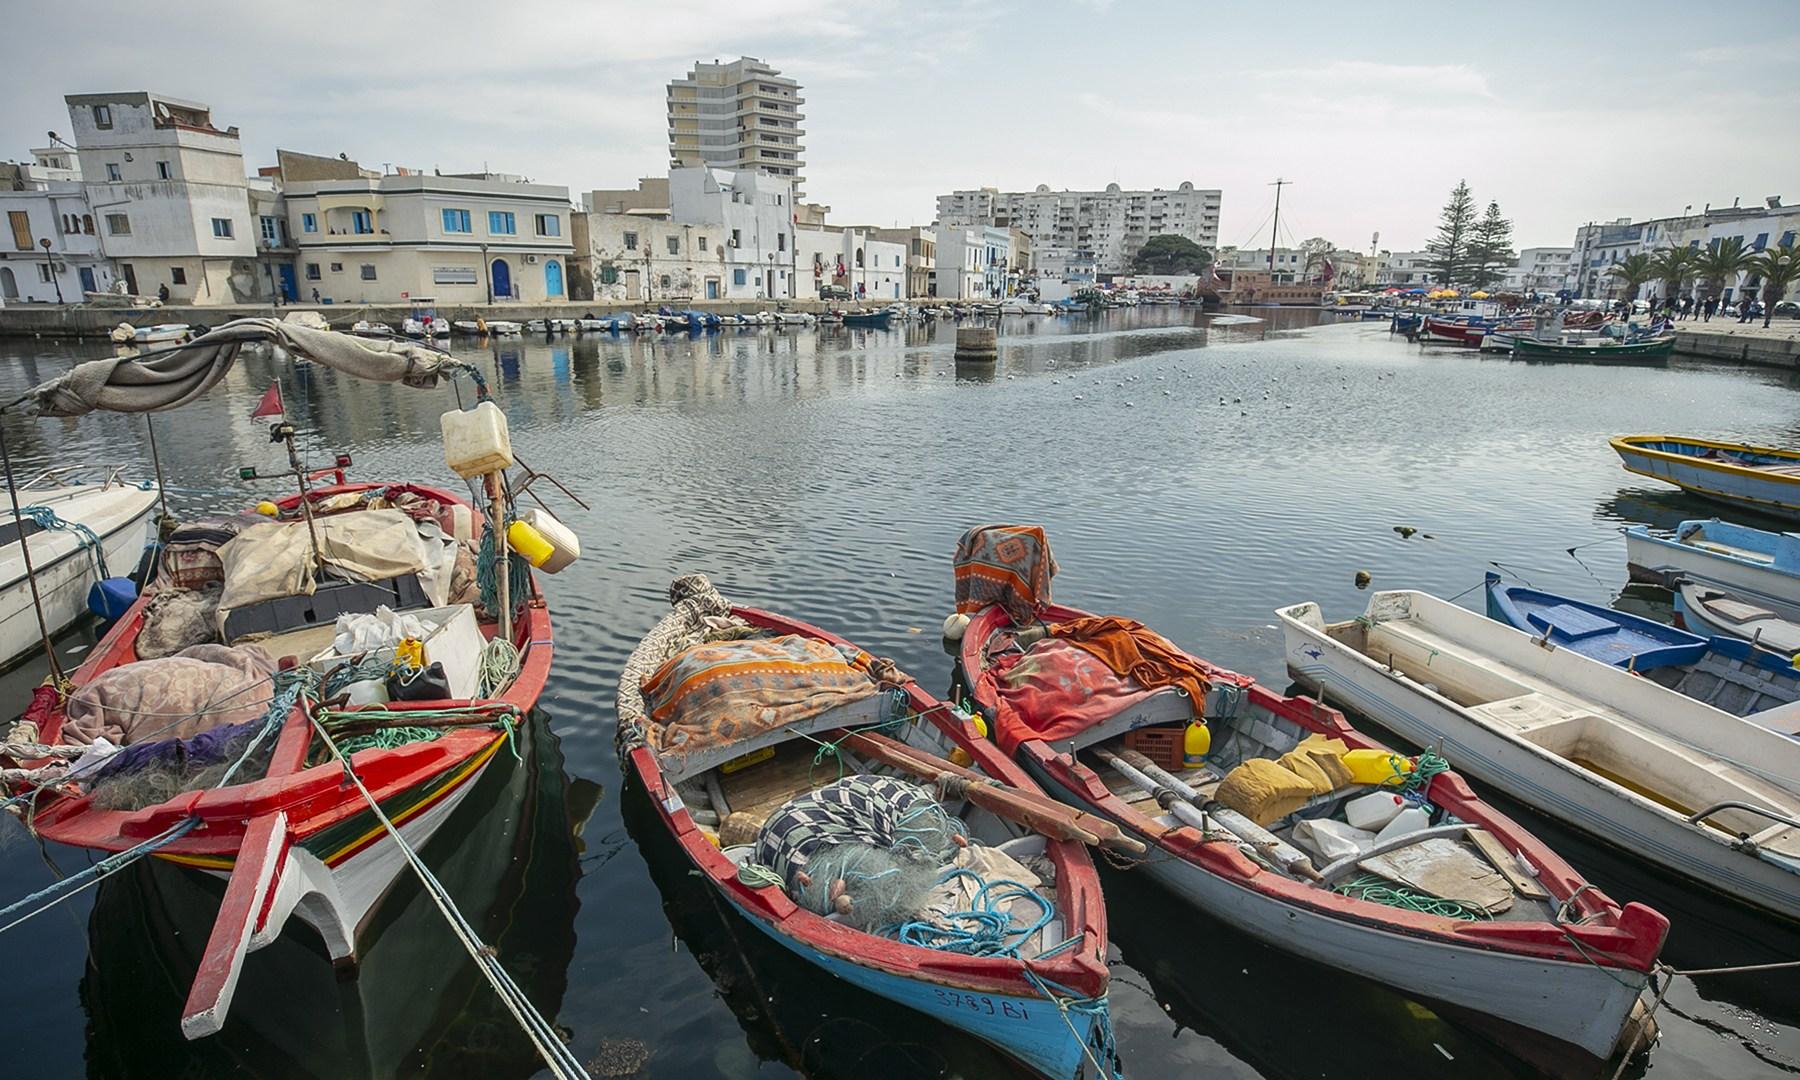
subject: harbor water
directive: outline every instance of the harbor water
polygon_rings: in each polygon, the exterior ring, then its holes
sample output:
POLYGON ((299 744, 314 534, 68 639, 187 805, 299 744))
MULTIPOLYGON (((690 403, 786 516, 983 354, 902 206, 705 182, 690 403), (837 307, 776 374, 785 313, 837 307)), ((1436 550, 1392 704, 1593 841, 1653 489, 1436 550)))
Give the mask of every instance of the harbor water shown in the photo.
MULTIPOLYGON (((1143 620, 1202 656, 1287 686, 1274 608, 1310 598, 1336 620, 1361 612, 1360 570, 1379 588, 1421 588, 1479 609, 1484 570, 1604 603, 1626 584, 1621 523, 1671 524, 1715 509, 1624 472, 1605 439, 1629 431, 1669 431, 1800 446, 1800 384, 1788 372, 1677 360, 1665 369, 1530 364, 1402 342, 1377 322, 1317 325, 1318 312, 1257 311, 1223 317, 1162 306, 1073 318, 1006 319, 995 365, 956 365, 953 323, 862 329, 771 327, 670 335, 450 342, 451 351, 483 365, 522 459, 582 496, 588 511, 536 487, 582 540, 582 560, 546 583, 556 635, 556 663, 540 714, 518 740, 522 766, 486 776, 425 853, 479 931, 596 1077, 984 1077, 1018 1072, 982 1045, 836 983, 762 938, 692 876, 612 752, 614 684, 629 650, 663 612, 672 576, 702 570, 734 601, 775 609, 841 633, 941 691, 950 673, 937 631, 952 602, 951 553, 964 528, 989 521, 1043 523, 1061 566, 1059 601, 1143 620)), ((251 955, 223 1033, 183 1042, 176 1023, 222 883, 154 860, 113 876, 0 938, 10 989, 0 1020, 5 1075, 43 1077, 529 1077, 538 1063, 426 897, 405 878, 378 911, 361 968, 337 973, 298 919, 276 945, 251 955)), ((1523 1048, 1373 984, 1294 958, 1195 913, 1129 871, 1104 872, 1113 938, 1112 1020, 1128 1077, 1532 1076, 1523 1048)), ((154 422, 177 511, 242 506, 281 491, 278 482, 238 480, 240 466, 285 467, 249 410, 277 375, 313 465, 349 452, 353 477, 448 483, 437 419, 452 394, 366 384, 261 357, 242 362, 206 399, 154 422)), ((1676 980, 1658 1016, 1663 1038, 1639 1076, 1748 1078, 1800 1072, 1800 978, 1791 973, 1676 980)), ((1499 800, 1616 899, 1649 901, 1674 920, 1665 960, 1687 969, 1800 956, 1800 933, 1758 921, 1499 800)), ((21 478, 55 465, 119 463, 148 476, 144 419, 97 413, 77 420, 0 419, 21 478)), ((0 904, 87 865, 86 853, 36 842, 12 816, 0 822, 0 904)), ((0 400, 102 352, 102 347, 0 340, 0 400)), ((16 715, 43 669, 38 660, 0 680, 0 705, 16 715)), ((93 639, 73 632, 60 645, 75 658, 93 639)))

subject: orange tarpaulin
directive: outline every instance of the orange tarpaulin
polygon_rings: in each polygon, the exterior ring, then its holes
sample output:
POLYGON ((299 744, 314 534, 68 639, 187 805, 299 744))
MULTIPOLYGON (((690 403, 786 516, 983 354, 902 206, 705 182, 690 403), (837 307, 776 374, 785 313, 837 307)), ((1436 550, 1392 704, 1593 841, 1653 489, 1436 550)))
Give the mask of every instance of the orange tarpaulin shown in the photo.
POLYGON ((1192 659, 1165 638, 1136 621, 1112 616, 1082 618, 1051 626, 1050 635, 1068 642, 1099 658, 1116 673, 1128 677, 1147 690, 1175 686, 1186 692, 1194 703, 1196 715, 1200 713, 1210 684, 1203 669, 1192 659))

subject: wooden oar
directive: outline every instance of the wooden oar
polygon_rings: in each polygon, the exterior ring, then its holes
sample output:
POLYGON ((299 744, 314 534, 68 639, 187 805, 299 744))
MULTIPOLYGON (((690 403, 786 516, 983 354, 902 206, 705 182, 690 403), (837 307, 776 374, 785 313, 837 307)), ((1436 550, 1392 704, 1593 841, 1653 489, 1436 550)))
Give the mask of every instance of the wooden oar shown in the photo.
POLYGON ((1056 838, 1143 855, 1148 848, 1110 821, 1071 808, 1038 793, 990 783, 988 777, 904 743, 872 732, 845 732, 838 742, 872 758, 932 782, 961 781, 968 801, 1003 818, 1056 838))

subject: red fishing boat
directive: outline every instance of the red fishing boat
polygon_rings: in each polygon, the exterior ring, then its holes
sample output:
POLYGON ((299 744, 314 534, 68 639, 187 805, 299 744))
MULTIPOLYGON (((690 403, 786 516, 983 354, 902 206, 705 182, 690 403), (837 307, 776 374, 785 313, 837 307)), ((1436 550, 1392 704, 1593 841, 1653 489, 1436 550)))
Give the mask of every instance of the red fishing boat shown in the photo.
MULTIPOLYGON (((488 768, 513 768, 515 724, 537 702, 554 654, 550 616, 527 564, 484 530, 483 512, 449 490, 421 483, 353 483, 343 476, 348 457, 309 475, 293 452, 292 427, 278 419, 270 440, 288 442, 296 492, 245 513, 215 517, 192 543, 178 529, 161 555, 162 574, 62 686, 48 681, 6 741, 16 767, 5 772, 12 808, 42 838, 104 854, 101 868, 147 855, 223 877, 226 888, 181 1021, 188 1038, 211 1034, 221 1027, 246 954, 274 940, 293 915, 315 928, 333 960, 355 961, 359 935, 391 885, 488 768)), ((274 340, 296 353, 363 377, 428 384, 457 361, 412 344, 371 342, 258 320, 228 325, 185 348, 215 350, 205 385, 194 386, 192 351, 163 366, 145 361, 96 361, 35 392, 41 412, 67 414, 120 405, 113 390, 161 385, 161 398, 187 399, 218 380, 243 341, 274 340), (107 363, 130 369, 122 378, 108 374, 107 363)), ((511 516, 500 469, 489 474, 491 508, 511 516)), ((275 391, 257 412, 280 411, 275 391)))
MULTIPOLYGON (((930 695, 909 677, 825 630, 768 612, 732 606, 695 575, 670 588, 674 609, 635 651, 619 687, 620 756, 697 874, 756 929, 833 976, 982 1039, 1049 1078, 1111 1076, 1115 1069, 1107 1011, 1107 922, 1096 871, 1076 834, 1079 817, 1050 800, 962 715, 930 695), (880 848, 862 866, 864 880, 898 879, 920 867, 933 892, 970 880, 976 895, 947 905, 932 899, 919 914, 856 918, 866 904, 895 900, 855 893, 858 871, 845 871, 821 898, 828 857, 946 815, 962 838, 921 862, 884 863, 880 848), (853 823, 860 832, 795 869, 789 861, 795 843, 817 842, 812 815, 835 791, 874 808, 853 823), (882 791, 908 778, 936 783, 922 795, 915 785, 891 804, 882 791), (1008 929, 984 941, 965 932, 971 924, 997 921, 1008 929), (1010 897, 1011 909, 989 906, 995 897, 1010 897), (969 903, 984 912, 951 911, 969 903)), ((933 838, 921 830, 893 847, 924 851, 933 838)), ((1101 821, 1090 842, 1123 839, 1101 821)))
POLYGON ((1421 327, 1421 334, 1429 340, 1473 347, 1479 347, 1491 324, 1487 321, 1474 322, 1433 316, 1426 316, 1421 327))
POLYGON ((1100 618, 1048 602, 1053 563, 1040 528, 991 526, 968 533, 958 554, 958 609, 947 631, 960 635, 958 680, 993 727, 996 739, 1051 796, 1118 824, 1156 852, 1139 867, 1187 902, 1277 948, 1380 982, 1506 1034, 1533 1032, 1549 1038, 1521 1053, 1559 1068, 1650 1046, 1643 996, 1669 925, 1664 915, 1637 903, 1620 905, 1590 883, 1532 834, 1481 799, 1442 759, 1394 756, 1319 701, 1288 697, 1190 654, 1130 620, 1100 618))

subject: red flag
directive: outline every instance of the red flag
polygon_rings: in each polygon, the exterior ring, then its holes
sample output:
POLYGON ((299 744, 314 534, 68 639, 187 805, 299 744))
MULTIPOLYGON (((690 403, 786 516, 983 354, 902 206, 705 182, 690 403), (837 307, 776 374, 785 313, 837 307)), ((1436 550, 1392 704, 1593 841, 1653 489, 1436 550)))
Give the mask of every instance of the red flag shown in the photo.
POLYGON ((284 408, 279 383, 273 383, 267 390, 250 415, 250 419, 258 419, 268 417, 280 417, 284 415, 284 408))

